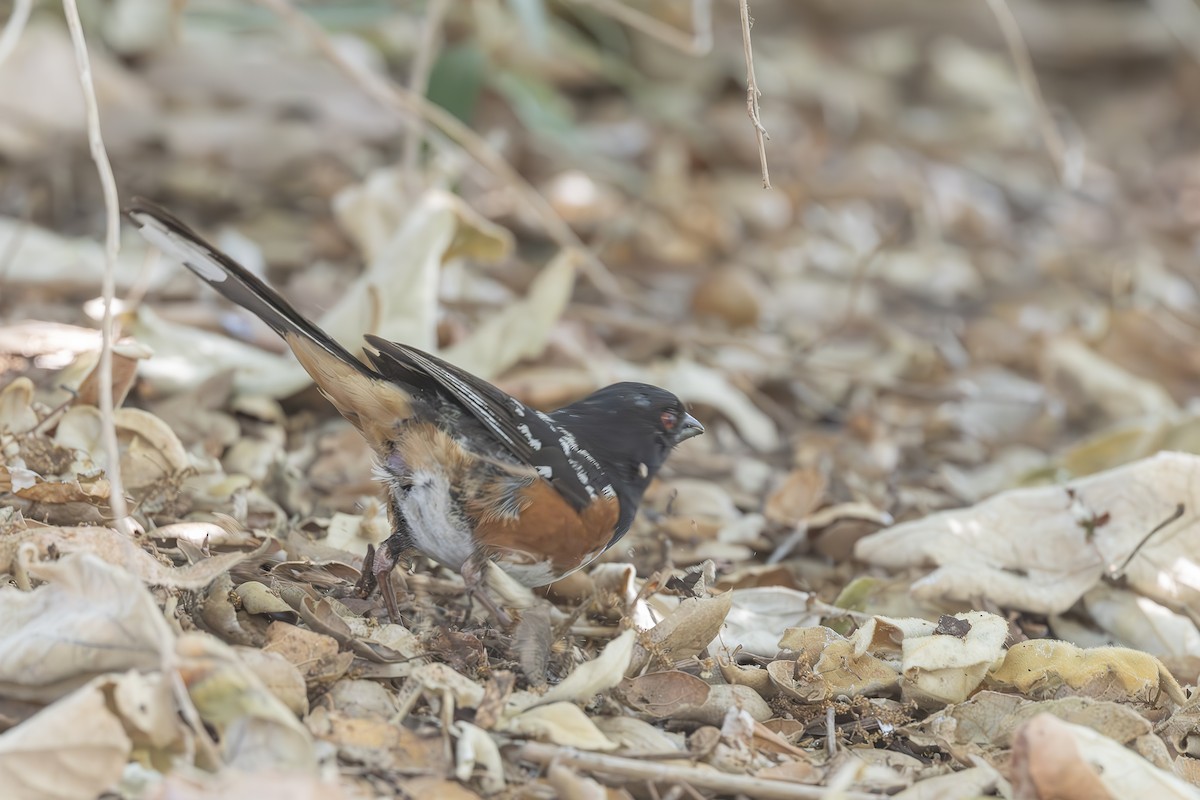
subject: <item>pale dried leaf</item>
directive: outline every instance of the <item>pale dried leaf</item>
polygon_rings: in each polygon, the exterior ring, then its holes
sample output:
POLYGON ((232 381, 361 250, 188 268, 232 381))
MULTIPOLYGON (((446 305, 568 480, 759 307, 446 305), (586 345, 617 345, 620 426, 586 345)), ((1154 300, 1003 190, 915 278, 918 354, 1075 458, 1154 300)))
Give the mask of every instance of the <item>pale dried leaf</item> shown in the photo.
POLYGON ((596 658, 578 665, 566 678, 539 696, 525 694, 514 696, 511 706, 519 708, 564 701, 584 702, 590 700, 593 696, 616 686, 622 679, 633 655, 636 638, 634 631, 626 630, 609 642, 596 658))
POLYGON ((444 664, 434 663, 419 666, 412 671, 412 679, 418 682, 425 691, 438 694, 447 693, 453 696, 456 706, 464 708, 477 708, 484 698, 484 688, 444 664))
POLYGON ((166 392, 189 391, 222 373, 233 370, 238 391, 283 397, 293 393, 307 385, 307 375, 291 356, 270 353, 246 343, 204 330, 166 320, 143 304, 138 307, 131 323, 131 332, 138 340, 154 350, 155 357, 146 362, 140 370, 143 377, 155 386, 166 392))
POLYGON ((523 359, 535 357, 542 353, 555 324, 563 312, 570 297, 580 255, 571 251, 563 251, 539 272, 525 296, 509 304, 474 329, 469 336, 445 351, 441 356, 468 371, 486 378, 494 377, 523 359))
POLYGON ((725 621, 721 636, 721 643, 731 651, 739 647, 749 653, 769 658, 778 652, 780 635, 786 628, 816 625, 820 620, 820 613, 808 609, 813 594, 784 587, 761 587, 733 591, 733 602, 725 621))
POLYGON ((480 778, 480 787, 489 794, 503 790, 506 786, 503 763, 498 746, 490 734, 469 722, 459 720, 454 726, 457 737, 455 778, 469 784, 478 767, 484 771, 480 778))
POLYGON ((670 753, 682 751, 679 734, 672 734, 633 716, 610 716, 595 718, 595 722, 598 728, 610 739, 618 744, 623 750, 635 753, 670 753))
POLYGON ((624 674, 635 674, 651 661, 661 661, 668 664, 695 656, 712 642, 720 632, 733 603, 733 592, 724 592, 715 596, 703 598, 686 598, 664 619, 648 632, 646 644, 638 643, 624 674))
MULTIPOLYGON (((1013 734, 1019 726, 1038 714, 1049 713, 1067 722, 1089 727, 1122 744, 1129 744, 1153 731, 1153 727, 1147 719, 1127 704, 1098 700, 1088 697, 1064 697, 1056 700, 1032 701, 1016 695, 982 690, 963 703, 949 706, 934 713, 916 727, 941 733, 957 744, 970 744, 1011 747, 1013 734)), ((929 740, 922 734, 914 734, 922 740, 929 740)))
POLYGON ((1010 490, 967 509, 937 513, 866 537, 855 548, 856 556, 870 563, 895 569, 933 563, 938 568, 912 586, 918 597, 941 598, 969 602, 983 596, 996 605, 1047 614, 1061 614, 1092 588, 1108 569, 1120 567, 1153 528, 1173 518, 1182 503, 1183 515, 1148 540, 1130 563, 1126 571, 1130 588, 1171 607, 1193 607, 1200 603, 1200 573, 1193 555, 1200 550, 1200 483, 1194 479, 1200 469, 1200 456, 1163 452, 1156 456, 1061 486, 1010 490))
POLYGON ((311 736, 290 709, 273 694, 227 645, 206 634, 189 633, 179 637, 176 652, 179 661, 178 671, 201 718, 219 732, 224 760, 227 764, 245 769, 286 768, 310 772, 316 765, 311 736))
POLYGON ((1179 408, 1170 396, 1160 385, 1138 377, 1099 355, 1078 340, 1056 336, 1050 340, 1042 355, 1050 380, 1067 383, 1081 404, 1097 406, 1112 419, 1119 420, 1146 415, 1168 417, 1178 412, 1179 408))
POLYGON ((237 565, 262 554, 270 545, 265 541, 252 550, 243 552, 219 553, 182 567, 172 567, 162 563, 121 533, 110 528, 94 527, 76 527, 72 528, 36 528, 0 542, 0 572, 10 572, 19 547, 24 543, 32 545, 40 558, 49 559, 52 553, 86 553, 133 574, 149 585, 197 591, 206 587, 215 579, 237 565))
POLYGON ((953 616, 971 626, 964 636, 934 633, 926 636, 905 636, 902 645, 902 671, 906 696, 926 705, 962 702, 973 693, 990 669, 999 665, 1005 658, 1004 644, 1008 636, 1008 622, 1001 617, 984 612, 970 612, 953 616))
POLYGON ((156 669, 173 646, 173 635, 154 599, 138 578, 89 554, 75 552, 55 562, 34 562, 27 565, 29 575, 47 582, 26 593, 10 586, 0 587, 0 695, 31 700, 51 701, 100 674, 135 669, 156 669))
POLYGON ((21 434, 33 429, 40 421, 33 409, 34 385, 29 378, 20 375, 0 391, 0 431, 12 434, 21 434))
POLYGON ((995 769, 985 764, 949 773, 921 779, 905 790, 893 796, 893 800, 950 800, 954 798, 995 796, 997 787, 1007 787, 1008 781, 995 769))
POLYGON ((783 483, 768 497, 765 508, 766 517, 776 523, 786 525, 796 525, 810 515, 822 503, 827 487, 827 480, 823 472, 810 468, 794 470, 785 477, 783 483))
POLYGON ((514 735, 526 736, 564 746, 587 750, 614 750, 618 746, 606 737, 577 706, 566 702, 559 702, 529 709, 503 723, 501 730, 514 735))
POLYGON ((1200 631, 1191 617, 1173 611, 1149 598, 1102 583, 1083 597, 1083 604, 1091 619, 1103 632, 1106 640, 1149 653, 1163 660, 1174 674, 1190 677, 1200 674, 1200 631))
POLYGON ((294 610, 277 593, 260 582, 254 581, 248 581, 237 585, 236 593, 242 609, 248 614, 291 614, 294 610))
POLYGON ((15 798, 44 798, 48 800, 83 800, 101 795, 114 786, 122 774, 132 750, 132 744, 118 718, 109 710, 101 679, 57 701, 23 723, 0 735, 0 782, 7 797, 15 798))
POLYGON ((309 709, 307 690, 304 678, 299 669, 282 655, 278 653, 252 647, 234 647, 233 650, 245 666, 251 670, 263 685, 290 710, 299 717, 306 715, 309 709))
POLYGON ((1064 722, 1051 715, 1039 715, 1024 725, 1016 734, 1013 749, 1013 783, 1018 796, 1059 797, 1068 800, 1107 797, 1117 798, 1150 797, 1167 799, 1198 797, 1196 788, 1167 771, 1155 767, 1134 752, 1089 728, 1064 722))
POLYGON ((772 717, 771 708, 755 691, 747 686, 720 684, 710 686, 698 677, 676 670, 644 675, 623 681, 619 688, 620 696, 626 704, 640 712, 659 718, 685 719, 712 725, 720 725, 731 707, 745 710, 754 720, 762 721, 772 717))

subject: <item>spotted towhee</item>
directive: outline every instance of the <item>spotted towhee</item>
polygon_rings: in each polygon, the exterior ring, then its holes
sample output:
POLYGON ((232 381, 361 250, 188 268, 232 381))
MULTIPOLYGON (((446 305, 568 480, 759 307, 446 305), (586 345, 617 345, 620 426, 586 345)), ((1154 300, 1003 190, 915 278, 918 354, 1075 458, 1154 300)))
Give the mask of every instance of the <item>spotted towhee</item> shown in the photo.
POLYGON ((489 559, 522 584, 531 587, 549 584, 589 564, 628 532, 647 486, 677 444, 704 431, 675 395, 654 386, 627 382, 609 386, 549 414, 530 408, 493 385, 421 350, 368 335, 363 362, 298 312, 272 288, 204 240, 170 213, 137 199, 127 213, 151 243, 177 259, 225 297, 262 319, 283 338, 326 398, 361 432, 378 456, 377 474, 386 486, 392 532, 377 553, 369 549, 363 586, 379 583, 390 615, 398 617, 391 573, 399 557, 414 549, 461 573, 469 589, 504 625, 509 619, 482 590, 483 567, 489 559))

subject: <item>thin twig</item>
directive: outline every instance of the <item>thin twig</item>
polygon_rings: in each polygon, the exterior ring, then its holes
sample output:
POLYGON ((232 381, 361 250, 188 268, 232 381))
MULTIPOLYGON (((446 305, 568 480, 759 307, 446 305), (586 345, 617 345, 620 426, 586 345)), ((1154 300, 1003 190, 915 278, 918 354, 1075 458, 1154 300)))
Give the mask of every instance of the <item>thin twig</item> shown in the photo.
POLYGON ((645 12, 615 0, 573 0, 578 5, 591 6, 621 23, 675 49, 692 56, 703 56, 712 51, 713 43, 711 0, 692 0, 692 30, 690 34, 665 23, 645 12))
POLYGON ((778 544, 765 563, 769 565, 777 564, 784 560, 796 547, 806 539, 809 531, 809 525, 807 520, 801 520, 787 536, 778 544))
POLYGON ((32 6, 32 0, 15 0, 12 12, 5 24, 3 31, 0 35, 0 66, 4 63, 15 48, 28 20, 32 6))
POLYGON ((113 311, 116 263, 119 250, 120 219, 118 195, 114 176, 101 133, 99 113, 86 41, 75 0, 63 0, 64 10, 74 48, 81 87, 85 103, 89 148, 98 173, 104 197, 106 218, 105 255, 105 270, 102 283, 104 309, 99 367, 100 392, 101 434, 108 458, 106 473, 110 488, 109 503, 117 530, 132 536, 133 530, 128 517, 120 471, 120 453, 114 421, 112 365, 113 311))
POLYGON ((837 736, 836 713, 834 707, 831 705, 826 708, 826 716, 825 720, 826 730, 826 750, 828 759, 832 760, 837 752, 837 736))
POLYGON ((584 275, 601 291, 611 298, 623 297, 623 293, 611 272, 583 242, 543 196, 479 135, 443 108, 374 73, 362 69, 339 52, 323 29, 285 0, 258 0, 259 4, 267 8, 304 35, 320 53, 375 100, 404 114, 423 119, 432 124, 476 162, 515 190, 536 215, 551 238, 561 247, 578 250, 586 256, 580 262, 584 275))
POLYGON ((760 166, 764 190, 771 188, 769 173, 765 149, 765 141, 770 138, 760 119, 759 99, 761 95, 756 82, 750 33, 752 22, 749 12, 748 0, 739 0, 744 52, 747 70, 747 112, 753 124, 760 158, 760 166))
MULTIPOLYGON (((828 796, 827 788, 718 772, 704 765, 686 766, 642 761, 630 758, 581 751, 538 742, 527 742, 516 751, 516 756, 523 760, 543 765, 555 762, 584 770, 602 772, 611 777, 620 777, 632 781, 648 780, 677 784, 681 782, 700 789, 707 789, 726 795, 743 795, 764 800, 816 800, 828 796)), ((878 795, 853 791, 844 791, 838 796, 847 800, 878 800, 878 795)))
POLYGON ((1159 523, 1142 538, 1119 566, 1110 565, 1107 571, 1109 578, 1114 580, 1122 577, 1132 560, 1152 537, 1169 525, 1179 519, 1184 515, 1186 508, 1184 503, 1178 503, 1174 511, 1170 516, 1159 523))
POLYGON ((1060 180, 1067 186, 1073 186, 1078 180, 1079 168, 1069 169, 1064 141, 1048 109, 1037 78, 1029 51, 1016 20, 1005 0, 987 0, 988 7, 995 17, 1017 72, 1019 82, 1035 108, 1040 133, 1045 147, 1060 180))
MULTIPOLYGON (((415 96, 425 97, 435 57, 441 47, 443 22, 450 5, 449 0, 431 0, 426 12, 419 44, 414 56, 410 71, 408 90, 415 96)), ((416 176, 419 156, 425 137, 425 125, 423 119, 416 117, 403 144, 401 159, 401 167, 406 189, 417 186, 416 176)))

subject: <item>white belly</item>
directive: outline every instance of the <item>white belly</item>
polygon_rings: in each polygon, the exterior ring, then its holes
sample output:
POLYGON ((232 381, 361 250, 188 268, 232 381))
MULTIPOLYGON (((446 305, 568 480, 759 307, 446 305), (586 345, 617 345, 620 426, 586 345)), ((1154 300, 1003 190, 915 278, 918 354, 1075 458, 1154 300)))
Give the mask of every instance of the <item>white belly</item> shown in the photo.
POLYGON ((444 475, 432 473, 415 473, 411 478, 411 487, 397 498, 400 509, 406 520, 415 547, 444 566, 455 571, 461 571, 462 565, 474 554, 475 546, 467 523, 451 512, 450 491, 449 483, 444 475))

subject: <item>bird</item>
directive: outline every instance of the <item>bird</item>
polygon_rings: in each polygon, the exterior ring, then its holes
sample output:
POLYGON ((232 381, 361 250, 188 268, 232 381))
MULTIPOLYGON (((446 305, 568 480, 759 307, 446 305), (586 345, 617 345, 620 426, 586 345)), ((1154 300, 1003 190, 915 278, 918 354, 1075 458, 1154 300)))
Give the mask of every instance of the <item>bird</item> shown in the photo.
POLYGON ((418 348, 367 334, 360 359, 305 317, 269 285, 155 203, 137 197, 124 212, 150 244, 182 264, 218 293, 261 319, 282 338, 323 395, 363 436, 375 455, 375 475, 383 484, 391 532, 378 549, 367 547, 359 590, 369 596, 378 585, 390 619, 399 621, 393 569, 417 551, 461 575, 469 595, 479 600, 502 626, 513 620, 487 593, 484 580, 489 561, 525 587, 545 586, 588 565, 619 541, 631 527, 646 490, 675 447, 705 430, 674 393, 646 383, 618 382, 551 412, 536 410, 483 379, 418 348))

